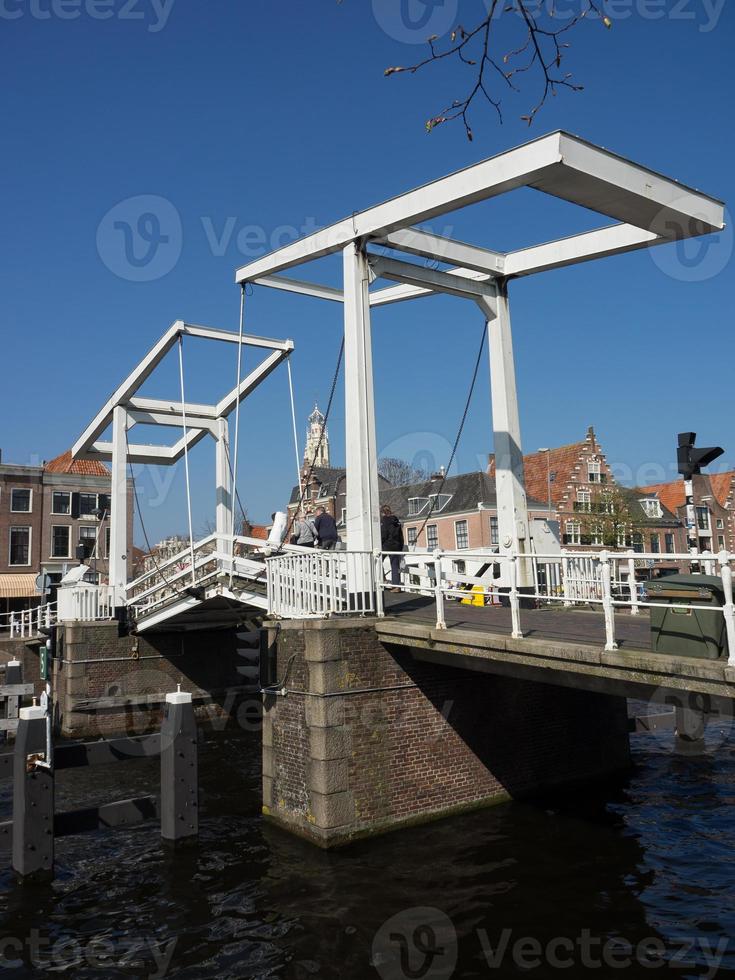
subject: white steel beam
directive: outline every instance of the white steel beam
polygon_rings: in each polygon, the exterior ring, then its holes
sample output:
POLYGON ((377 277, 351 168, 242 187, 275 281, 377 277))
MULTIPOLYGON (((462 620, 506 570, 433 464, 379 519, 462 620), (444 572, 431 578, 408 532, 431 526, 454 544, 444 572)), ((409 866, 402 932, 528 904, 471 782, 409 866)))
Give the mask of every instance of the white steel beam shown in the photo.
POLYGON ((444 263, 454 264, 494 277, 503 276, 505 254, 456 241, 415 228, 410 228, 391 233, 376 240, 379 244, 408 253, 437 260, 444 263))
POLYGON ((392 233, 523 186, 531 187, 670 239, 685 238, 720 230, 724 227, 724 205, 717 200, 566 133, 556 132, 440 179, 370 209, 355 214, 324 229, 243 266, 235 273, 237 282, 253 281, 343 249, 349 242, 383 238, 392 233))
POLYGON ((218 535, 217 548, 225 551, 225 547, 218 536, 229 536, 233 534, 234 518, 232 483, 232 474, 229 451, 229 432, 228 421, 224 418, 219 418, 217 424, 216 463, 215 467, 216 487, 216 501, 215 520, 216 534, 218 535))
POLYGON ((113 409, 112 440, 111 506, 110 511, 110 544, 108 560, 108 580, 112 593, 114 607, 124 606, 125 602, 128 561, 127 563, 128 547, 133 545, 127 539, 127 517, 128 505, 127 482, 127 441, 126 434, 128 422, 126 410, 118 405, 113 409))
MULTIPOLYGON (((133 410, 128 413, 131 421, 137 424, 147 424, 181 428, 182 422, 181 416, 177 417, 171 414, 164 412, 133 410)), ((216 435, 217 429, 215 420, 195 415, 190 415, 187 408, 186 418, 187 428, 202 429, 216 435)))
POLYGON ((132 394, 139 388, 174 345, 183 325, 182 321, 175 321, 143 359, 121 384, 79 438, 72 448, 72 457, 76 458, 93 444, 110 424, 114 407, 128 401, 132 394))
MULTIPOLYGON (((183 407, 181 402, 139 397, 133 397, 127 402, 126 406, 131 413, 137 410, 144 412, 154 412, 160 415, 168 415, 181 421, 183 407)), ((216 422, 217 415, 215 406, 202 404, 186 403, 185 407, 187 416, 194 415, 216 422)))
POLYGON ((619 254, 651 246, 668 240, 652 232, 626 224, 619 224, 563 239, 508 253, 505 262, 505 272, 508 277, 520 277, 592 260, 597 258, 619 254))
MULTIPOLYGON (((507 286, 504 281, 498 284, 496 303, 492 304, 483 299, 478 302, 488 322, 492 413, 499 540, 501 554, 515 551, 518 555, 530 551, 530 537, 518 403, 507 286)), ((517 584, 522 587, 532 585, 530 562, 520 560, 518 564, 517 584)))
POLYGON ((239 386, 231 391, 216 405, 217 416, 227 416, 235 407, 238 401, 243 399, 255 389, 289 355, 292 348, 281 350, 275 350, 259 365, 242 380, 239 386))
MULTIPOLYGON (((395 286, 373 290, 370 294, 370 307, 378 307, 417 298, 436 295, 433 289, 401 283, 395 286)), ((447 274, 480 282, 490 282, 490 278, 472 269, 458 268, 447 269, 447 274)))
MULTIPOLYGON (((347 546, 349 550, 372 552, 381 545, 379 514, 379 502, 371 332, 368 287, 369 275, 367 257, 360 245, 352 244, 344 249, 344 289, 345 293, 344 316, 345 346, 344 352, 345 372, 346 488, 346 514, 347 546)), ((372 591, 371 583, 360 580, 349 584, 350 591, 358 594, 372 591)), ((360 575, 358 562, 355 566, 356 575, 360 575)))
MULTIPOLYGON (((186 323, 182 325, 181 333, 191 336, 237 344, 239 340, 239 333, 222 329, 186 323)), ((283 341, 244 334, 242 338, 243 345, 290 352, 295 347, 291 339, 283 341)))
POLYGON ((445 272, 424 267, 403 261, 370 254, 368 258, 369 267, 374 276, 390 279, 409 286, 419 287, 434 292, 441 292, 465 298, 475 299, 485 296, 495 296, 495 287, 492 281, 482 281, 461 277, 449 272, 445 272))
MULTIPOLYGON (((154 465, 170 465, 173 461, 171 448, 164 446, 130 444, 129 448, 128 457, 129 462, 148 463, 154 465)), ((112 459, 114 442, 98 441, 85 454, 85 458, 91 458, 110 462, 112 459)))
POLYGON ((306 295, 321 299, 342 303, 344 299, 343 292, 336 288, 281 276, 268 276, 254 280, 254 285, 259 285, 284 291, 306 295))

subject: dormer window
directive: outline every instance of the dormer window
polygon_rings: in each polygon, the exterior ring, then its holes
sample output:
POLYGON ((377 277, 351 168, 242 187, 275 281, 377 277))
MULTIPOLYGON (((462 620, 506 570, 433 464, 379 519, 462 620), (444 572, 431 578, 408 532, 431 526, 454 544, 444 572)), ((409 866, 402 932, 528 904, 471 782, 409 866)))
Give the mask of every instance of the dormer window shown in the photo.
POLYGON ((653 519, 658 519, 662 517, 662 509, 660 501, 655 498, 646 498, 640 501, 640 503, 647 517, 653 519))
POLYGON ((433 494, 429 496, 429 501, 434 513, 439 513, 446 507, 452 498, 451 494, 438 493, 440 494, 433 494))
POLYGON ((429 497, 416 497, 408 499, 408 516, 415 516, 421 514, 429 505, 429 497))

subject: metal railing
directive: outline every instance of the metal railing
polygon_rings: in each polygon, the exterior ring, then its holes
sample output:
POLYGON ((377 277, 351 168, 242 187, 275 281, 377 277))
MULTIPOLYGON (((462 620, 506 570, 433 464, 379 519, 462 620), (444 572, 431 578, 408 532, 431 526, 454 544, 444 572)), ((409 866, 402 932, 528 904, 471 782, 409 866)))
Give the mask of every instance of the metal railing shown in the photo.
POLYGON ((10 639, 17 638, 23 639, 39 636, 42 628, 47 628, 56 621, 56 603, 43 603, 28 609, 7 613, 0 617, 0 632, 7 632, 10 639))
POLYGON ((728 553, 676 554, 625 552, 565 552, 553 554, 525 554, 438 550, 402 552, 312 552, 306 555, 279 555, 268 559, 269 613, 284 618, 310 618, 358 612, 384 614, 383 592, 388 589, 434 598, 437 629, 446 628, 445 602, 473 598, 484 603, 509 605, 512 637, 523 638, 522 606, 533 600, 534 605, 591 606, 603 612, 606 651, 616 650, 616 613, 637 616, 640 611, 660 604, 648 600, 644 582, 639 581, 636 574, 642 567, 653 569, 657 564, 689 566, 696 564, 704 573, 720 577, 724 604, 716 605, 676 600, 676 610, 720 611, 724 618, 731 662, 735 665, 735 607, 733 600, 732 556, 728 553), (399 554, 403 565, 399 584, 389 581, 386 559, 399 554), (469 575, 458 567, 474 563, 484 570, 481 574, 469 575))

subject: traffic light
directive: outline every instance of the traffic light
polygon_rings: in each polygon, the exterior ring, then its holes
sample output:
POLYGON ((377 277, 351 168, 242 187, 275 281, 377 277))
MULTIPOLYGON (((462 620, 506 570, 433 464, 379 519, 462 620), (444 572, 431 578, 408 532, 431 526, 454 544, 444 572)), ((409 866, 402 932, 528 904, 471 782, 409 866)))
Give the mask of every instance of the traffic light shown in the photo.
POLYGON ((688 481, 692 476, 701 473, 701 468, 707 466, 724 453, 723 449, 719 447, 711 447, 695 449, 696 433, 688 432, 678 434, 678 448, 677 452, 678 464, 678 472, 688 481))

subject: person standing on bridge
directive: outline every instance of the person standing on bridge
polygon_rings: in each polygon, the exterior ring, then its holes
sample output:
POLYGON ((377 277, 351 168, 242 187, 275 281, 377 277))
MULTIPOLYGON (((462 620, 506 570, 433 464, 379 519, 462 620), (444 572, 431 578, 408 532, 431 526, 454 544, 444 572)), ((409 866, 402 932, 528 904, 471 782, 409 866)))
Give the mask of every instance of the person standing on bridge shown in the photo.
POLYGON ((296 525, 294 536, 296 539, 294 543, 302 547, 314 547, 318 536, 312 511, 306 511, 296 525))
POLYGON ((404 548, 404 539, 401 524, 388 505, 382 507, 381 526, 381 546, 383 551, 392 552, 389 556, 391 569, 391 582, 394 587, 393 591, 400 591, 396 587, 401 585, 401 578, 400 569, 402 556, 393 552, 402 552, 404 548))
POLYGON ((332 515, 327 512, 324 506, 318 506, 316 513, 316 518, 314 522, 317 533, 317 542, 319 547, 325 550, 335 550, 337 545, 338 537, 337 525, 332 515))

